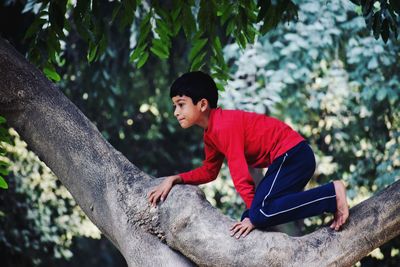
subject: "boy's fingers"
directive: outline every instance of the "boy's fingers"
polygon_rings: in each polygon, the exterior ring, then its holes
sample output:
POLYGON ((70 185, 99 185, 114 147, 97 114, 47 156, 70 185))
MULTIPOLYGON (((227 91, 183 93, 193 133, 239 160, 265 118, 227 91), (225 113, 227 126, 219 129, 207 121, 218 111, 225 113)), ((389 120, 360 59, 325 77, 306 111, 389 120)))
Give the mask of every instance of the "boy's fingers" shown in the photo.
POLYGON ((229 235, 233 236, 237 231, 238 230, 234 230, 237 228, 233 228, 232 230, 231 228, 231 234, 229 235))
POLYGON ((239 222, 235 223, 235 224, 231 226, 230 230, 232 231, 235 227, 241 224, 241 222, 239 222))
POLYGON ((151 190, 148 194, 149 199, 151 197, 153 197, 157 194, 158 190, 156 187, 155 189, 151 190))
POLYGON ((153 194, 151 197, 151 201, 150 201, 153 207, 155 207, 159 198, 159 195, 157 194, 153 194))
POLYGON ((336 222, 335 229, 337 232, 339 230, 341 225, 342 225, 342 218, 340 215, 336 222))
POLYGON ((237 223, 231 227, 231 231, 235 231, 236 232, 238 227, 242 226, 241 225, 241 223, 237 223))
POLYGON ((154 205, 154 196, 151 196, 149 200, 150 203, 153 207, 154 205))
POLYGON ((240 229, 241 224, 236 224, 234 228, 231 229, 231 236, 235 235, 240 229))
POLYGON ((155 190, 153 188, 152 190, 148 192, 147 196, 148 196, 149 199, 153 193, 154 195, 155 190))
POLYGON ((168 191, 165 191, 161 196, 161 200, 162 202, 166 199, 168 195, 168 191))
POLYGON ((242 227, 238 232, 236 235, 236 238, 239 239, 241 235, 245 232, 246 228, 247 227, 242 227))
POLYGON ((244 238, 250 233, 252 229, 249 227, 248 227, 242 236, 244 238))

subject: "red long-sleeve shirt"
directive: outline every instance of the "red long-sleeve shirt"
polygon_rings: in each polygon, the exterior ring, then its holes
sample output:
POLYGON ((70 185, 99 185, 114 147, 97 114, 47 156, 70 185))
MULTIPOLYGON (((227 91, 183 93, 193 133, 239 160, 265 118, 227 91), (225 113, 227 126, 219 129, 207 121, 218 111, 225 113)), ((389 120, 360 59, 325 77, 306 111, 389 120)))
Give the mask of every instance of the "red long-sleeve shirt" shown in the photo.
POLYGON ((235 188, 241 196, 249 209, 254 197, 255 188, 254 181, 249 172, 248 166, 259 168, 268 167, 272 161, 305 139, 286 124, 277 119, 256 113, 237 110, 224 110, 218 108, 211 110, 209 118, 208 127, 204 132, 203 140, 204 138, 205 159, 202 166, 193 170, 179 174, 185 184, 201 184, 209 182, 215 179, 218 174, 224 159, 226 157, 228 165, 235 188))

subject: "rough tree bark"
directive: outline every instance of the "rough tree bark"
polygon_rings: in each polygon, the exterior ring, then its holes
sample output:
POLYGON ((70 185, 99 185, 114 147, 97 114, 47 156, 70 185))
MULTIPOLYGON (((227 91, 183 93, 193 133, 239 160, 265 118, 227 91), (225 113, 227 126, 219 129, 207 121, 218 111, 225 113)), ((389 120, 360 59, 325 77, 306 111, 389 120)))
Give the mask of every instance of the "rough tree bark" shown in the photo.
POLYGON ((146 194, 150 188, 159 183, 161 179, 154 179, 141 171, 110 145, 101 135, 93 124, 36 68, 28 62, 4 40, 0 38, 0 114, 5 116, 10 126, 14 127, 31 148, 53 171, 67 188, 87 215, 123 254, 129 266, 188 266, 192 265, 209 266, 351 266, 375 248, 400 234, 400 182, 396 182, 381 192, 351 209, 349 220, 342 231, 336 232, 324 227, 310 234, 300 237, 292 237, 282 233, 256 230, 244 239, 237 240, 229 236, 228 228, 234 222, 211 206, 197 187, 186 185, 175 186, 166 201, 157 208, 150 208, 146 199, 146 194))

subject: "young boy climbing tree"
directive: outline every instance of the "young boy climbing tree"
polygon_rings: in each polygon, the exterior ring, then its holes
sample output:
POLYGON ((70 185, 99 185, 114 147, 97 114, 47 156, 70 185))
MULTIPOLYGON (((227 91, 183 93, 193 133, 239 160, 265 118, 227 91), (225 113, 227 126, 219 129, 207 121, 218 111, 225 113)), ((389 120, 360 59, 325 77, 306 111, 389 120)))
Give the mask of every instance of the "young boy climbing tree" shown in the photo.
POLYGON ((315 161, 314 154, 311 148, 301 135, 284 123, 274 118, 255 113, 238 110, 224 110, 217 107, 218 95, 216 84, 210 76, 200 71, 186 73, 175 80, 170 89, 170 94, 174 107, 174 114, 182 128, 188 128, 194 125, 198 125, 204 129, 203 137, 205 153, 205 159, 200 167, 190 171, 166 177, 162 183, 149 192, 148 200, 154 207, 159 200, 164 201, 173 186, 178 183, 195 184, 203 184, 216 179, 224 159, 226 159, 235 188, 243 199, 247 207, 242 216, 241 222, 236 223, 230 228, 231 234, 237 238, 244 237, 255 228, 262 228, 316 215, 326 212, 334 213, 334 219, 330 227, 337 230, 345 223, 349 215, 344 184, 340 181, 336 181, 308 190, 302 191, 315 172, 315 161), (247 167, 269 168, 257 189, 247 167))

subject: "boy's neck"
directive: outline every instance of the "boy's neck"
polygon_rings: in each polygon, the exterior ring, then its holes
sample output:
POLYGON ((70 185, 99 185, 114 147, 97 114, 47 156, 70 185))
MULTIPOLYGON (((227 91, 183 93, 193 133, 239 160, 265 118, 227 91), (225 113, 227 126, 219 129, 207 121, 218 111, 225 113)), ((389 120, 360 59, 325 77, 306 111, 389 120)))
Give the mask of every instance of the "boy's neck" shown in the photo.
POLYGON ((197 125, 206 130, 208 128, 210 113, 211 113, 211 109, 208 108, 207 110, 202 113, 197 124, 197 125))

